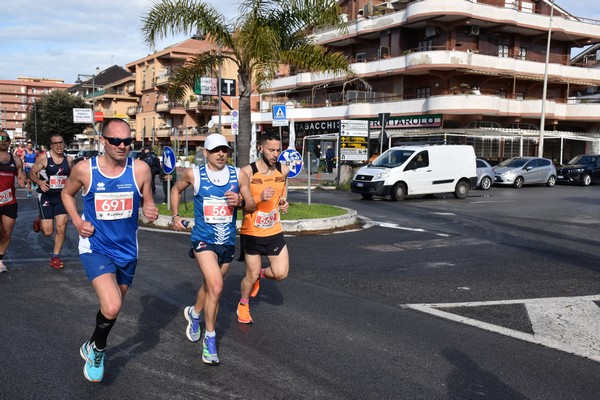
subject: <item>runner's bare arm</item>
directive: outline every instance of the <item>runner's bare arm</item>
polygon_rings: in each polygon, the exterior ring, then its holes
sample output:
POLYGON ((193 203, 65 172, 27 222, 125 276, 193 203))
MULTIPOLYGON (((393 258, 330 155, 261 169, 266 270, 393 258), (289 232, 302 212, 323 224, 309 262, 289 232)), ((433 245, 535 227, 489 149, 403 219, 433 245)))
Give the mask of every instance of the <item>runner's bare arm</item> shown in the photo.
POLYGON ((253 197, 252 198, 252 193, 250 189, 250 179, 247 174, 243 173, 239 175, 238 179, 240 187, 239 186, 239 191, 243 199, 245 204, 242 208, 245 212, 251 213, 256 210, 256 203, 253 197))
POLYGON ((150 221, 155 221, 158 217, 159 211, 155 204, 152 193, 151 184, 152 175, 148 164, 141 160, 134 160, 134 167, 136 182, 141 185, 140 188, 143 197, 142 208, 142 214, 150 221))
POLYGON ((18 158, 14 158, 17 169, 17 182, 19 187, 25 187, 26 181, 26 177, 23 168, 23 162, 22 160, 18 158))
POLYGON ((35 184, 37 184, 42 192, 45 192, 49 190, 49 186, 47 181, 41 181, 39 175, 40 171, 46 167, 47 163, 47 157, 45 153, 39 155, 34 164, 31 168, 30 173, 30 180, 35 184))
POLYGON ((182 222, 183 218, 179 216, 179 209, 181 193, 188 187, 193 185, 194 180, 192 168, 186 168, 180 179, 178 179, 171 190, 171 197, 170 199, 171 203, 172 223, 172 229, 177 231, 181 231, 185 229, 181 222, 182 222))
POLYGON ((94 226, 88 221, 83 220, 78 211, 75 196, 83 186, 85 191, 89 187, 90 171, 90 162, 83 161, 74 166, 61 192, 61 200, 73 224, 81 237, 89 237, 93 235, 94 231, 94 226))

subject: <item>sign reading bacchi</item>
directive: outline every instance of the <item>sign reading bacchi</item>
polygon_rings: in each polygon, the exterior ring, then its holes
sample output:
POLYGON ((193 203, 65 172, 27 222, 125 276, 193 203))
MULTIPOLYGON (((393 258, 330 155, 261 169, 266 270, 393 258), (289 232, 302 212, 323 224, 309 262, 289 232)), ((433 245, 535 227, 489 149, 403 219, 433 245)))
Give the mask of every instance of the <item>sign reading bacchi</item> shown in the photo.
MULTIPOLYGON (((399 129, 422 128, 437 128, 442 126, 442 115, 438 114, 428 115, 404 116, 398 117, 390 116, 385 127, 387 129, 399 129)), ((373 129, 381 128, 380 118, 369 119, 369 126, 373 129)))

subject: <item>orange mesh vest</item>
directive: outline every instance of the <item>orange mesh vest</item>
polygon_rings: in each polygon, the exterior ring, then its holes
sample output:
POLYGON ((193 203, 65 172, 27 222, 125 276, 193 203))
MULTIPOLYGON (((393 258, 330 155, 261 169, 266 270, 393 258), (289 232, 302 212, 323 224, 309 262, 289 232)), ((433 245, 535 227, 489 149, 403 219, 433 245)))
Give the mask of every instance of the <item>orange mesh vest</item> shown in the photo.
POLYGON ((256 211, 252 213, 245 213, 243 219, 241 230, 241 234, 262 237, 271 236, 282 232, 279 213, 279 201, 283 197, 285 189, 285 179, 281 171, 281 164, 277 162, 275 171, 270 175, 266 176, 259 172, 255 162, 251 164, 253 174, 250 183, 250 187, 252 194, 257 206, 256 211), (272 187, 276 190, 274 195, 269 201, 260 201, 260 195, 267 187, 272 187))

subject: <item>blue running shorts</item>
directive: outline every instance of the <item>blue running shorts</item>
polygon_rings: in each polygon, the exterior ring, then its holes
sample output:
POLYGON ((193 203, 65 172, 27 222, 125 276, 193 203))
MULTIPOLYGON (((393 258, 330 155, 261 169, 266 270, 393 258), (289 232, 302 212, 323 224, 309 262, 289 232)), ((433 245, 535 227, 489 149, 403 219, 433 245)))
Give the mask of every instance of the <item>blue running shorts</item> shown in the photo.
POLYGON ((137 260, 132 261, 124 265, 118 265, 109 257, 104 255, 91 252, 93 253, 84 253, 80 254, 80 259, 90 282, 95 278, 104 274, 115 274, 116 276, 117 283, 123 285, 131 286, 137 265, 137 260))

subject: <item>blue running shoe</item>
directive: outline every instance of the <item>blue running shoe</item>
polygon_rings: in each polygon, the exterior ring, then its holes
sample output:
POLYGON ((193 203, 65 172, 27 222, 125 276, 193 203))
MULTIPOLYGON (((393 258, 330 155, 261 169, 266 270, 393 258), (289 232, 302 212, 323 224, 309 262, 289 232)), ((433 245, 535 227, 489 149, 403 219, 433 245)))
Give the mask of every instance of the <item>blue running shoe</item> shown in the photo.
POLYGON ((200 322, 200 318, 193 318, 192 314, 193 306, 189 306, 184 309, 184 315, 188 323, 186 330, 186 335, 189 340, 193 342, 196 342, 200 340, 201 335, 200 322))
POLYGON ((205 337, 203 342, 203 346, 202 361, 207 364, 212 365, 218 365, 220 361, 217 353, 216 346, 216 339, 213 335, 213 337, 205 337))
POLYGON ((99 382, 103 379, 104 371, 105 356, 105 351, 98 351, 95 346, 89 343, 90 342, 85 342, 80 349, 80 354, 86 362, 83 369, 84 375, 89 381, 94 382, 99 382))

